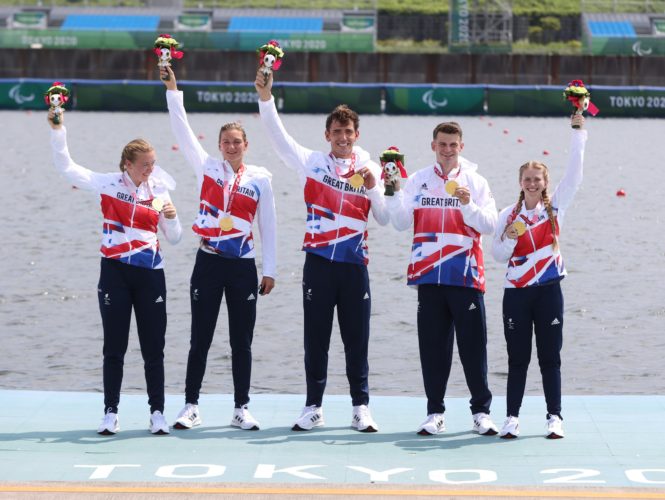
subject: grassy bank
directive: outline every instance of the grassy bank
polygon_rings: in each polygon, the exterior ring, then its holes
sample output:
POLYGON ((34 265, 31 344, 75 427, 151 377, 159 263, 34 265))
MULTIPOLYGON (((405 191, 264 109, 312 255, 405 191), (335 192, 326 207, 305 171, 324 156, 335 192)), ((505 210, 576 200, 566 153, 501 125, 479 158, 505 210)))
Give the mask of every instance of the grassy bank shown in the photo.
MULTIPOLYGON (((243 0, 185 0, 185 8, 254 8, 319 10, 317 9, 370 10, 377 10, 388 13, 414 13, 427 15, 446 14, 449 9, 449 1, 414 0, 243 0)), ((665 12, 665 0, 512 0, 513 15, 549 15, 558 16, 579 14, 583 11, 588 12, 665 12)), ((37 5, 82 6, 133 6, 140 7, 146 5, 145 0, 0 0, 0 5, 14 5, 33 6, 37 5)), ((483 6, 483 0, 479 0, 479 6, 483 6)))
MULTIPOLYGON (((443 45, 438 40, 425 40, 421 42, 417 42, 410 40, 391 39, 389 40, 377 40, 376 52, 383 53, 435 54, 448 53, 448 47, 443 45)), ((571 55, 580 55, 582 52, 582 45, 580 41, 558 42, 554 42, 545 44, 531 43, 527 40, 521 40, 513 43, 511 52, 515 54, 548 54, 571 55)))

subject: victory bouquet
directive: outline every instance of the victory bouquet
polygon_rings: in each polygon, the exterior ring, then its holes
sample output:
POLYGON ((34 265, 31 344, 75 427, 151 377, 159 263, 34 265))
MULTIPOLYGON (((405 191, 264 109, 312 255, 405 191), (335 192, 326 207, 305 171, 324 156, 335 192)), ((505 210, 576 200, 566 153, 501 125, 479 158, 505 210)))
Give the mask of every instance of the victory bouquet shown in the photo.
MULTIPOLYGON (((574 80, 569 82, 563 93, 564 98, 572 103, 574 107, 574 113, 582 115, 584 111, 588 111, 593 117, 600 111, 590 100, 591 95, 590 93, 581 80, 574 80)), ((578 128, 577 126, 573 126, 574 128, 578 128)))
MULTIPOLYGON (((158 56, 158 67, 169 67, 170 65, 171 59, 180 59, 184 56, 183 52, 178 50, 179 43, 168 34, 162 34, 155 40, 153 52, 158 56)), ((168 75, 164 79, 168 81, 169 77, 168 75)))
POLYGON ((382 172, 381 177, 384 181, 385 192, 383 193, 387 196, 393 196, 395 183, 398 177, 407 178, 407 174, 404 165, 404 154, 400 153, 398 148, 394 146, 390 146, 387 150, 383 151, 380 157, 380 161, 382 168, 382 172))
POLYGON ((69 98, 69 91, 62 82, 55 81, 52 85, 45 93, 45 103, 52 109, 54 109, 54 113, 53 124, 60 124, 60 116, 63 112, 62 108, 69 98))
POLYGON ((264 76, 265 81, 267 81, 272 71, 279 69, 282 63, 282 59, 284 56, 284 51, 276 40, 271 40, 257 49, 257 52, 259 56, 259 65, 264 76))

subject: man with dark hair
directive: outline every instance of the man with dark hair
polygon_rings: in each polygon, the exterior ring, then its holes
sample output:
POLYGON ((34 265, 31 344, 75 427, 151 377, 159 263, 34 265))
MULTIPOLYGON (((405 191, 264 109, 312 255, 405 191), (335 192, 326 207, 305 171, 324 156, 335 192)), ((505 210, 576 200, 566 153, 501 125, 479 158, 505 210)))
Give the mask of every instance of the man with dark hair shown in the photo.
POLYGON ((411 258, 407 273, 408 284, 418 288, 417 324, 421 364, 427 401, 427 418, 416 431, 421 435, 433 435, 444 431, 444 399, 452 362, 453 341, 456 333, 459 354, 471 396, 470 402, 474 431, 484 435, 495 435, 498 431, 489 416, 492 396, 487 381, 486 323, 484 301, 485 282, 481 234, 493 234, 497 219, 497 210, 487 181, 477 173, 477 166, 459 155, 464 146, 461 127, 456 122, 445 122, 435 126, 431 147, 436 157, 435 163, 412 174, 401 192, 398 178, 395 196, 388 198, 387 205, 391 212, 391 220, 396 230, 407 230, 413 223, 414 233, 411 258))
POLYGON ((327 379, 328 353, 335 307, 346 357, 346 370, 353 406, 351 426, 362 432, 376 432, 379 428, 369 412, 368 363, 369 324, 371 301, 367 263, 367 223, 370 210, 380 225, 386 225, 391 217, 385 205, 383 190, 377 183, 381 171, 379 166, 370 160, 368 153, 355 145, 359 135, 359 116, 345 105, 337 106, 326 120, 325 138, 330 144, 330 152, 313 151, 298 144, 286 131, 278 115, 272 94, 272 74, 267 79, 259 69, 254 83, 259 96, 260 115, 272 145, 283 162, 298 173, 304 187, 304 196, 307 209, 306 231, 303 246, 306 256, 303 274, 304 341, 307 394, 305 407, 293 426, 293 430, 303 431, 324 425, 322 401, 327 379))
POLYGON ((461 127, 457 122, 442 122, 435 127, 433 131, 433 140, 436 140, 439 133, 448 134, 458 135, 460 143, 463 148, 463 141, 462 143, 463 135, 461 127))

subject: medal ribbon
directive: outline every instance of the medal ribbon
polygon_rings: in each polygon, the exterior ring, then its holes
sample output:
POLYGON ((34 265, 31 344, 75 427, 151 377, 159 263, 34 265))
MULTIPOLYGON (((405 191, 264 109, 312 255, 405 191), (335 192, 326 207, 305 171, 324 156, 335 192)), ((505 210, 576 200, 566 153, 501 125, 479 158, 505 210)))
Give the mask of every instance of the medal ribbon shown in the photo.
POLYGON ((333 161, 334 162, 336 171, 339 176, 344 179, 347 179, 351 177, 355 174, 355 170, 356 156, 355 154, 352 154, 351 164, 347 173, 345 174, 341 174, 337 165, 337 159, 331 154, 329 154, 329 156, 333 161))
POLYGON ((228 202, 226 206, 225 213, 230 215, 233 201, 235 195, 239 187, 240 181, 245 169, 244 163, 242 164, 236 173, 236 177, 233 183, 229 190, 228 198, 228 202))
POLYGON ((531 219, 526 216, 522 214, 520 214, 520 218, 528 225, 532 225, 538 221, 538 217, 537 215, 533 215, 533 216, 531 219))
POLYGON ((457 167, 457 173, 453 176, 449 178, 446 174, 445 175, 437 162, 434 166, 434 170, 436 174, 446 182, 449 180, 456 179, 459 175, 461 172, 461 168, 457 167))
POLYGON ((144 206, 139 199, 139 192, 141 184, 145 184, 145 188, 147 192, 148 197, 145 201, 151 202, 156 198, 152 191, 149 180, 144 183, 140 183, 139 186, 135 186, 129 174, 126 170, 123 173, 122 181, 129 191, 133 192, 132 196, 137 204, 144 206))

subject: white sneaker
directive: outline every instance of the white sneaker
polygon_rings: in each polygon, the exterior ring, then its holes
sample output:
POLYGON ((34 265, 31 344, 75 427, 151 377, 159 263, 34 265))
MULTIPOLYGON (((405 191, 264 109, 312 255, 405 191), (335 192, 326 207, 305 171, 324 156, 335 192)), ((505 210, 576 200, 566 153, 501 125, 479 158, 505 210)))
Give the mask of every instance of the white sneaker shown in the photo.
POLYGON ((351 426, 361 432, 378 432, 378 426, 372 417, 369 408, 365 405, 360 405, 358 406, 353 406, 352 419, 351 426))
POLYGON ((201 420, 198 405, 187 403, 177 416, 176 422, 174 424, 174 428, 182 430, 185 429, 191 429, 192 427, 200 425, 202 421, 201 420))
POLYGON ((114 435, 120 430, 119 425, 118 414, 109 412, 105 414, 97 430, 97 433, 103 435, 114 435))
POLYGON ((433 435, 437 434, 442 433, 446 430, 445 424, 444 413, 434 413, 428 415, 426 420, 421 424, 417 430, 417 434, 423 436, 433 435))
POLYGON ((248 409, 247 405, 244 405, 240 408, 235 408, 233 414, 231 422, 231 426, 239 427, 244 430, 259 430, 259 423, 251 414, 248 409))
POLYGON ((312 429, 315 427, 320 427, 324 425, 322 407, 318 407, 314 405, 304 407, 299 418, 295 422, 292 428, 293 431, 307 431, 312 429))
POLYGON ((170 433, 168 424, 161 411, 154 411, 151 415, 150 420, 150 424, 149 428, 151 433, 155 435, 165 435, 170 433))
POLYGON ((564 437, 564 432, 562 426, 562 420, 559 416, 555 415, 549 415, 547 422, 547 439, 560 439, 564 437))
POLYGON ((519 426, 519 419, 513 416, 509 416, 505 421, 501 430, 499 433, 500 438, 507 439, 513 439, 518 437, 520 433, 519 426))
POLYGON ((493 422, 488 414, 480 412, 472 415, 474 424, 473 431, 481 435, 489 436, 493 436, 497 434, 498 430, 496 426, 493 422))

